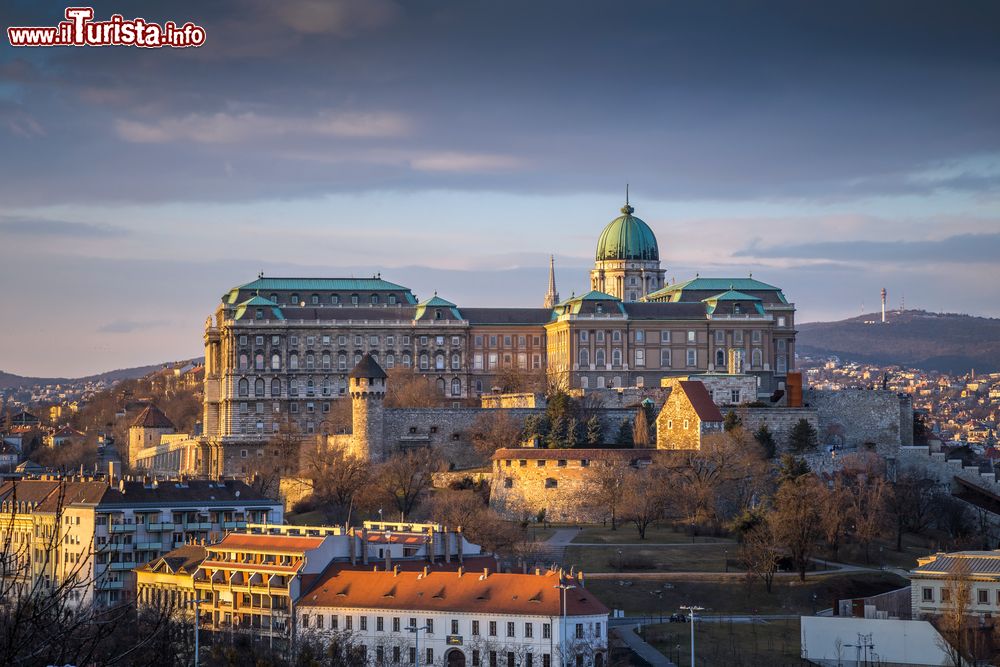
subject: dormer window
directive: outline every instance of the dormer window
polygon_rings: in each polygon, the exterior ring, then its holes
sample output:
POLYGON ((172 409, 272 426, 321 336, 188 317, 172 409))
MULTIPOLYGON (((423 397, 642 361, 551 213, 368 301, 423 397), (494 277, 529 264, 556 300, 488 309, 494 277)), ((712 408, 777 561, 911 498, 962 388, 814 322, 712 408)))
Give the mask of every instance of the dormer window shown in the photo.
POLYGON ((260 320, 264 319, 263 318, 263 310, 258 308, 255 312, 255 319, 260 320))
POLYGON ((438 320, 442 319, 442 313, 440 309, 436 309, 435 312, 435 319, 438 320))
POLYGON ((300 301, 299 300, 299 295, 296 293, 292 293, 290 297, 290 303, 293 305, 299 305, 300 301))
POLYGON ((603 304, 599 302, 596 306, 596 313, 599 314, 603 314, 604 310, 603 304))

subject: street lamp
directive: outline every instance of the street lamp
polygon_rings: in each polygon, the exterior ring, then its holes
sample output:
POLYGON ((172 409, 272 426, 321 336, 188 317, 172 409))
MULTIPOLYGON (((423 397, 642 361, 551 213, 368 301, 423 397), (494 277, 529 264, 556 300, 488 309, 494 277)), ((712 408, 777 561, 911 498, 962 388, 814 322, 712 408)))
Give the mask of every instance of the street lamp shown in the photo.
POLYGON ((685 606, 681 606, 680 609, 688 611, 689 613, 691 628, 691 667, 695 667, 695 630, 694 626, 695 622, 695 612, 698 611, 704 610, 703 607, 692 605, 685 606))
POLYGON ((200 619, 200 604, 210 602, 212 600, 197 598, 187 603, 189 604, 193 604, 195 609, 194 628, 194 643, 195 647, 194 662, 194 667, 200 667, 199 623, 200 619))
POLYGON ((724 548, 724 568, 726 573, 728 573, 728 548, 724 548))
POLYGON ((622 549, 618 548, 620 549, 617 549, 618 558, 618 562, 619 572, 623 571, 622 549))
POLYGON ((412 626, 407 626, 407 631, 415 634, 415 663, 416 667, 420 667, 421 663, 421 660, 419 648, 419 631, 426 631, 430 628, 426 625, 420 627, 412 626))
POLYGON ((561 658, 561 664, 565 665, 567 660, 566 643, 566 620, 567 614, 566 595, 566 591, 572 589, 576 588, 576 584, 568 584, 562 583, 562 579, 560 576, 560 582, 553 587, 562 591, 562 625, 560 637, 561 647, 560 646, 561 658))

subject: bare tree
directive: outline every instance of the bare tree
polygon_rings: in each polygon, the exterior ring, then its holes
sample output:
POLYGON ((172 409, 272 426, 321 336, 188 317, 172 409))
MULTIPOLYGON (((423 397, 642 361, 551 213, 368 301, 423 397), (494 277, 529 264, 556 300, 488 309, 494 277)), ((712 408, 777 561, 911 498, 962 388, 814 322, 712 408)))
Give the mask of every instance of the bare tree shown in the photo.
POLYGON ((757 577, 763 582, 768 593, 772 592, 773 581, 776 574, 782 553, 778 538, 770 520, 764 520, 745 534, 740 549, 740 558, 747 570, 748 577, 757 577))
POLYGON ((627 461, 611 452, 604 455, 597 455, 590 463, 588 470, 593 505, 605 511, 610 519, 612 530, 616 530, 620 511, 627 485, 630 469, 627 461))
POLYGON ((280 498, 280 481, 283 476, 297 475, 300 468, 300 452, 304 438, 293 420, 287 418, 280 423, 278 431, 273 434, 264 446, 260 449, 260 453, 249 460, 247 473, 250 486, 265 496, 272 498, 280 498))
POLYGON ((626 478, 625 491, 622 500, 621 516, 623 520, 631 522, 637 529, 640 539, 645 539, 648 527, 663 516, 665 506, 668 501, 667 486, 663 476, 649 469, 645 470, 633 470, 626 478))
POLYGON ((821 536, 821 519, 823 490, 818 480, 812 475, 805 475, 797 479, 784 482, 779 488, 774 498, 774 510, 770 518, 778 541, 783 545, 790 555, 802 581, 805 581, 805 574, 812 555, 821 536))
POLYGON ((355 507, 356 499, 371 480, 373 472, 372 464, 367 460, 352 456, 337 447, 327 450, 315 447, 306 455, 303 471, 311 488, 314 500, 321 504, 334 521, 338 523, 349 521, 355 507))
POLYGON ((412 512, 432 486, 432 475, 440 469, 440 462, 435 453, 429 448, 422 448, 406 453, 398 453, 376 467, 373 474, 371 489, 375 492, 374 502, 387 502, 394 506, 404 518, 412 512))
POLYGON ((487 461, 497 449, 515 447, 519 445, 522 433, 522 425, 512 418, 508 410, 500 409, 493 409, 485 411, 477 417, 472 427, 471 440, 477 451, 487 461))
POLYGON ((445 398, 435 385, 433 380, 413 369, 397 366, 387 371, 387 391, 384 403, 386 407, 441 407, 445 402, 445 398))

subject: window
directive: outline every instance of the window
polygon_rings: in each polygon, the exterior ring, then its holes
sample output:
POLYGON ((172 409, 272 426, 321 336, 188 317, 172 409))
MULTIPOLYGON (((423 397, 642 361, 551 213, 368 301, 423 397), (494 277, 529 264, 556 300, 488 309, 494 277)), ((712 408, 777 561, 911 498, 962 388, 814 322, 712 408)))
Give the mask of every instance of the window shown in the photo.
POLYGON ((575 623, 575 639, 584 639, 583 628, 583 623, 575 623))
POLYGON ((461 367, 461 355, 457 354, 452 354, 451 359, 451 369, 455 370, 459 370, 461 367))
POLYGON ((524 628, 524 634, 525 638, 533 638, 533 623, 525 623, 524 628))
POLYGON ((434 633, 433 626, 433 619, 427 619, 426 622, 426 626, 427 630, 425 631, 429 634, 433 634, 434 633))
POLYGON ((317 294, 312 294, 310 298, 310 301, 311 305, 318 305, 319 303, 319 295, 317 294))
POLYGON ((281 366, 281 359, 279 353, 273 353, 271 359, 271 370, 280 370, 281 366))
POLYGON ((488 359, 488 369, 492 370, 496 369, 498 364, 498 353, 490 353, 488 359))
POLYGON ((661 349, 660 356, 660 366, 664 368, 668 368, 672 366, 671 357, 671 349, 661 349))
POLYGON ((690 330, 687 333, 687 343, 692 344, 696 343, 697 340, 696 331, 690 330))
POLYGON ((583 376, 580 378, 581 388, 586 389, 590 388, 589 387, 589 379, 587 376, 583 376))
POLYGON ((635 364, 637 367, 641 367, 645 365, 645 350, 637 349, 635 352, 635 364))
POLYGON ((248 359, 250 359, 246 353, 240 353, 239 358, 239 369, 244 370, 248 369, 249 363, 248 359))
POLYGON ((503 339, 503 343, 504 347, 511 347, 512 345, 512 337, 509 335, 505 335, 503 339))
POLYGON ((762 351, 758 348, 754 348, 751 353, 751 366, 754 368, 760 368, 762 365, 762 351))
POLYGON ((478 620, 473 620, 472 625, 471 632, 472 636, 479 636, 480 632, 480 624, 478 620))
POLYGON ((454 378, 451 383, 451 392, 452 396, 461 396, 461 382, 458 378, 454 378))
POLYGON ((688 367, 695 367, 697 364, 697 351, 694 349, 688 349, 687 354, 686 363, 688 367))
POLYGON ((245 378, 241 378, 238 383, 238 390, 239 396, 249 396, 249 381, 245 378))
POLYGON ((688 430, 690 424, 688 419, 684 419, 683 422, 683 426, 684 430, 688 430))
POLYGON ((542 639, 551 639, 551 625, 548 623, 543 623, 542 628, 542 639))
POLYGON ((635 342, 637 343, 641 343, 645 342, 645 332, 642 330, 637 330, 634 332, 635 342))
POLYGON ((459 634, 459 621, 454 619, 450 622, 451 628, 451 635, 455 635, 459 634))
POLYGON ((434 657, 434 652, 433 648, 426 648, 426 660, 425 664, 429 665, 433 665, 434 657))
POLYGON ((605 351, 604 349, 597 349, 595 352, 595 365, 599 368, 606 366, 605 351))
POLYGON ((392 631, 395 632, 400 632, 400 618, 398 617, 393 617, 392 622, 392 631))
POLYGON ((777 342, 777 349, 782 352, 786 351, 787 347, 787 343, 786 339, 778 339, 777 342))
POLYGON ((377 335, 373 335, 369 337, 369 344, 372 346, 378 346, 379 341, 379 337, 377 335))
POLYGON ((599 343, 603 343, 605 340, 605 331, 603 330, 597 330, 595 336, 595 340, 599 343))
POLYGON ((616 348, 612 350, 612 366, 622 366, 622 352, 620 348, 616 348))
POLYGON ((777 326, 780 327, 785 327, 786 325, 786 317, 784 316, 779 316, 777 319, 777 326))
POLYGON ((668 330, 664 330, 660 332, 660 337, 661 343, 670 343, 671 339, 670 334, 672 333, 668 330))
POLYGON ((762 334, 760 330, 753 330, 751 333, 751 341, 754 343, 760 343, 762 339, 762 334))
POLYGON ((358 305, 359 303, 359 295, 355 294, 351 294, 351 304, 354 305, 358 305))
POLYGON ((419 358, 419 364, 421 370, 429 370, 429 356, 426 354, 421 354, 419 358))
POLYGON ((242 345, 246 345, 248 341, 248 339, 247 335, 240 335, 239 338, 239 344, 242 345))
POLYGON ((785 355, 779 355, 776 360, 776 372, 779 374, 784 374, 787 370, 787 363, 785 355))
POLYGON ((388 301, 389 305, 396 305, 397 302, 397 298, 395 294, 390 294, 388 297, 388 301))
POLYGON ((314 369, 315 365, 315 357, 312 353, 308 353, 305 358, 305 365, 306 369, 310 370, 314 369))
POLYGON ((621 340, 621 331, 619 330, 614 330, 612 333, 612 341, 615 342, 620 342, 621 340))
POLYGON ((583 348, 579 350, 579 367, 589 367, 589 349, 583 348))
POLYGON ((714 336, 716 344, 724 344, 725 340, 725 334, 724 330, 719 329, 714 332, 714 336))
POLYGON ((409 353, 404 353, 402 356, 402 363, 404 367, 409 368, 412 362, 411 357, 409 353))
POLYGON ((726 367, 726 357, 724 349, 716 349, 716 356, 715 365, 718 367, 726 367))
POLYGON ((271 379, 271 396, 276 397, 281 395, 281 382, 278 378, 271 379))
POLYGON ((289 370, 298 370, 299 365, 298 362, 298 355, 294 352, 289 355, 289 370))
POLYGON ((334 294, 330 296, 331 304, 336 305, 340 304, 340 298, 338 294, 334 294))
POLYGON ((541 368, 541 354, 532 354, 532 369, 536 369, 536 370, 541 368))
POLYGON ((989 591, 986 589, 978 589, 977 592, 978 604, 983 605, 989 605, 989 591))
POLYGON ((379 298, 377 294, 372 294, 370 298, 370 303, 373 305, 377 305, 379 301, 379 298))
POLYGON ((744 334, 743 330, 735 330, 733 333, 733 339, 735 344, 741 345, 744 341, 744 334))
POLYGON ((348 630, 352 630, 353 628, 353 617, 349 615, 345 616, 345 629, 348 630))
POLYGON ((944 603, 950 602, 951 595, 951 591, 946 588, 941 588, 941 602, 944 603))
POLYGON ((394 354, 390 353, 386 355, 385 362, 386 368, 390 369, 395 367, 395 359, 394 354))
POLYGON ((582 342, 587 342, 588 340, 588 331, 586 330, 583 330, 579 331, 579 340, 582 342))
POLYGON ((359 616, 359 629, 362 631, 367 631, 367 626, 368 616, 359 616))
POLYGON ((381 615, 376 618, 376 631, 380 632, 384 631, 384 619, 381 615))
POLYGON ((480 656, 480 651, 477 649, 473 649, 472 654, 472 667, 481 667, 480 656))
POLYGON ((493 637, 497 636, 497 630, 496 621, 489 621, 488 627, 489 629, 489 636, 493 637))
POLYGON ((483 345, 483 336, 481 335, 478 335, 474 336, 474 346, 480 349, 483 345))

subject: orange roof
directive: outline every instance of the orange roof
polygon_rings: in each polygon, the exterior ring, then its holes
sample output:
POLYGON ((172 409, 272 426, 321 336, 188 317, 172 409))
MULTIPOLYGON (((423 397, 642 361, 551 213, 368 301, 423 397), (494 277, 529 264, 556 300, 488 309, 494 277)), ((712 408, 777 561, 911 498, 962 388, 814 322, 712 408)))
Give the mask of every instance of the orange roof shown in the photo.
POLYGON ((244 550, 282 553, 289 552, 305 552, 319 547, 323 542, 325 538, 319 537, 292 536, 286 535, 264 535, 232 533, 226 535, 220 543, 208 547, 210 551, 239 551, 244 550))
POLYGON ((700 420, 704 422, 723 422, 724 418, 719 409, 714 402, 708 392, 703 383, 699 381, 689 381, 681 380, 678 384, 687 397, 700 420))
POLYGON ((261 563, 247 563, 230 561, 206 560, 201 563, 201 568, 210 568, 218 570, 273 572, 283 574, 294 574, 302 567, 302 563, 300 562, 292 566, 284 566, 275 564, 261 563))
MULTIPOLYGON (((422 572, 361 571, 340 569, 323 578, 299 600, 299 607, 335 607, 501 614, 556 616, 561 613, 561 591, 555 587, 560 581, 558 573, 550 572, 543 575, 490 573, 485 579, 481 571, 459 573, 430 571, 425 577, 422 572)), ((566 592, 567 616, 607 614, 609 609, 580 585, 566 592)))

